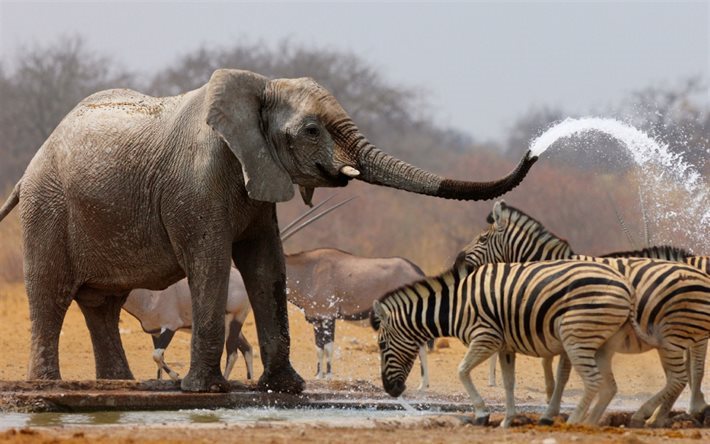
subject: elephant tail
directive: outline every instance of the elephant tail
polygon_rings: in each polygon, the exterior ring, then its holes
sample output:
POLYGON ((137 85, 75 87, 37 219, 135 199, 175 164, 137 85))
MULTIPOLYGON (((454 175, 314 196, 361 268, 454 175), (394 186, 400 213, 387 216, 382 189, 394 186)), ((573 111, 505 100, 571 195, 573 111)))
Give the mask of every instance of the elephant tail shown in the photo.
POLYGON ((15 186, 11 194, 6 201, 0 208, 0 221, 2 221, 12 210, 19 202, 20 191, 21 181, 19 181, 15 186))

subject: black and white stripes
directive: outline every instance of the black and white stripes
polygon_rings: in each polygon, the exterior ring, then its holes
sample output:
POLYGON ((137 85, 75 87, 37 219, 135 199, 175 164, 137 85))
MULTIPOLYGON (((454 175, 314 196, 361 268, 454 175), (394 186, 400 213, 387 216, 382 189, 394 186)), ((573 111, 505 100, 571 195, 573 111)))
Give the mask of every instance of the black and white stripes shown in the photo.
MULTIPOLYGON (((669 247, 654 247, 632 252, 614 253, 605 258, 574 255, 566 242, 549 233, 541 224, 521 211, 497 202, 491 214, 489 228, 464 249, 466 263, 474 267, 489 262, 518 262, 569 258, 606 264, 620 272, 635 291, 637 310, 637 323, 642 327, 640 336, 628 330, 614 346, 616 351, 627 353, 639 353, 651 347, 658 349, 667 377, 667 385, 632 417, 632 424, 642 425, 658 406, 662 407, 655 416, 656 425, 665 421, 672 405, 689 379, 691 383, 691 414, 701 413, 707 406, 700 388, 707 347, 707 339, 710 335, 710 281, 707 257, 689 257, 686 251, 669 247), (688 264, 647 259, 629 258, 623 256, 643 256, 684 261, 688 264), (686 351, 690 354, 688 369, 685 368, 684 355, 686 351)), ((547 360, 545 364, 546 381, 551 400, 546 419, 558 412, 561 394, 565 381, 559 381, 554 394, 549 391, 554 386, 551 369, 551 361, 547 360)), ((570 373, 568 369, 560 374, 565 378, 570 373)))
POLYGON ((599 400, 586 420, 595 424, 610 400, 608 387, 614 385, 608 362, 610 356, 602 346, 628 322, 633 320, 633 295, 624 278, 608 266, 592 262, 557 261, 541 263, 517 264, 487 264, 474 270, 461 261, 449 272, 404 287, 386 295, 374 306, 372 324, 377 329, 381 355, 383 384, 388 393, 396 397, 402 392, 418 346, 430 338, 442 336, 457 337, 470 347, 459 367, 459 378, 469 394, 476 410, 477 420, 487 421, 488 411, 470 379, 471 370, 496 352, 503 351, 507 406, 504 425, 508 425, 514 416, 513 391, 514 352, 535 356, 552 356, 565 353, 582 377, 585 387, 585 393, 569 421, 576 422, 584 420, 591 401, 600 392, 599 400))

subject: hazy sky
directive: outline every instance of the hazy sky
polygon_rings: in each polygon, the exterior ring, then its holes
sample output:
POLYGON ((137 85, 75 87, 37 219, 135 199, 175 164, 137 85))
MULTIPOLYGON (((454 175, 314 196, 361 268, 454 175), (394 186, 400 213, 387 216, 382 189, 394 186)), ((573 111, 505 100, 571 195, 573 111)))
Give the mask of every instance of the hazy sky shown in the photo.
POLYGON ((598 109, 619 101, 627 92, 653 84, 671 83, 690 75, 710 75, 710 9, 707 1, 685 2, 578 2, 362 3, 259 3, 209 2, 172 3, 162 2, 0 2, 0 57, 7 61, 23 46, 48 43, 62 35, 83 34, 92 49, 109 54, 131 70, 149 73, 175 60, 177 56, 203 45, 229 45, 242 39, 275 43, 287 38, 302 44, 353 51, 381 70, 389 80, 427 91, 436 122, 465 131, 478 139, 501 136, 514 119, 531 106, 549 104, 573 112, 598 109))

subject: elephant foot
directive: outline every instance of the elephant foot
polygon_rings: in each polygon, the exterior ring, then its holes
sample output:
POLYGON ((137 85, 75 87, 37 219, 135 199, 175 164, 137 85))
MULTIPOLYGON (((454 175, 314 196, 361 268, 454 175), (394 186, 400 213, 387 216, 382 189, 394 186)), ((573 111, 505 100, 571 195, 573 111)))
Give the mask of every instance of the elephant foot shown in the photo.
POLYGON ((31 365, 28 375, 27 380, 62 380, 60 372, 58 368, 54 368, 50 366, 31 365))
POLYGON ((114 365, 110 366, 101 367, 96 369, 96 379, 121 380, 131 380, 135 379, 129 367, 122 365, 114 365))
POLYGON ((258 382, 258 388, 263 391, 271 391, 283 393, 300 394, 305 389, 305 382, 288 362, 287 365, 276 370, 272 371, 265 370, 258 382))
POLYGON ((194 370, 191 368, 186 376, 181 380, 181 390, 185 392, 228 392, 230 388, 229 384, 222 374, 219 368, 214 371, 206 371, 194 370))

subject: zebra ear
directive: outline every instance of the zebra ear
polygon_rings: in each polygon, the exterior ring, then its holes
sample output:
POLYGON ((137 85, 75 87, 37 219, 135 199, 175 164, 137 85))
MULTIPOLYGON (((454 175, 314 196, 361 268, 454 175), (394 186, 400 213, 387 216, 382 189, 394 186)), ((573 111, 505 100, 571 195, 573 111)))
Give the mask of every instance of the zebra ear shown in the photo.
POLYGON ((466 251, 461 251, 457 256, 454 263, 454 268, 458 268, 464 264, 466 259, 466 251))
POLYGON ((497 229, 503 229, 508 226, 509 218, 509 212, 505 210, 507 210, 507 206, 503 200, 495 202, 494 207, 492 213, 493 219, 493 223, 497 229))
POLYGON ((375 300, 373 303, 373 325, 377 324, 378 328, 382 322, 386 322, 389 316, 384 307, 380 301, 375 300))

